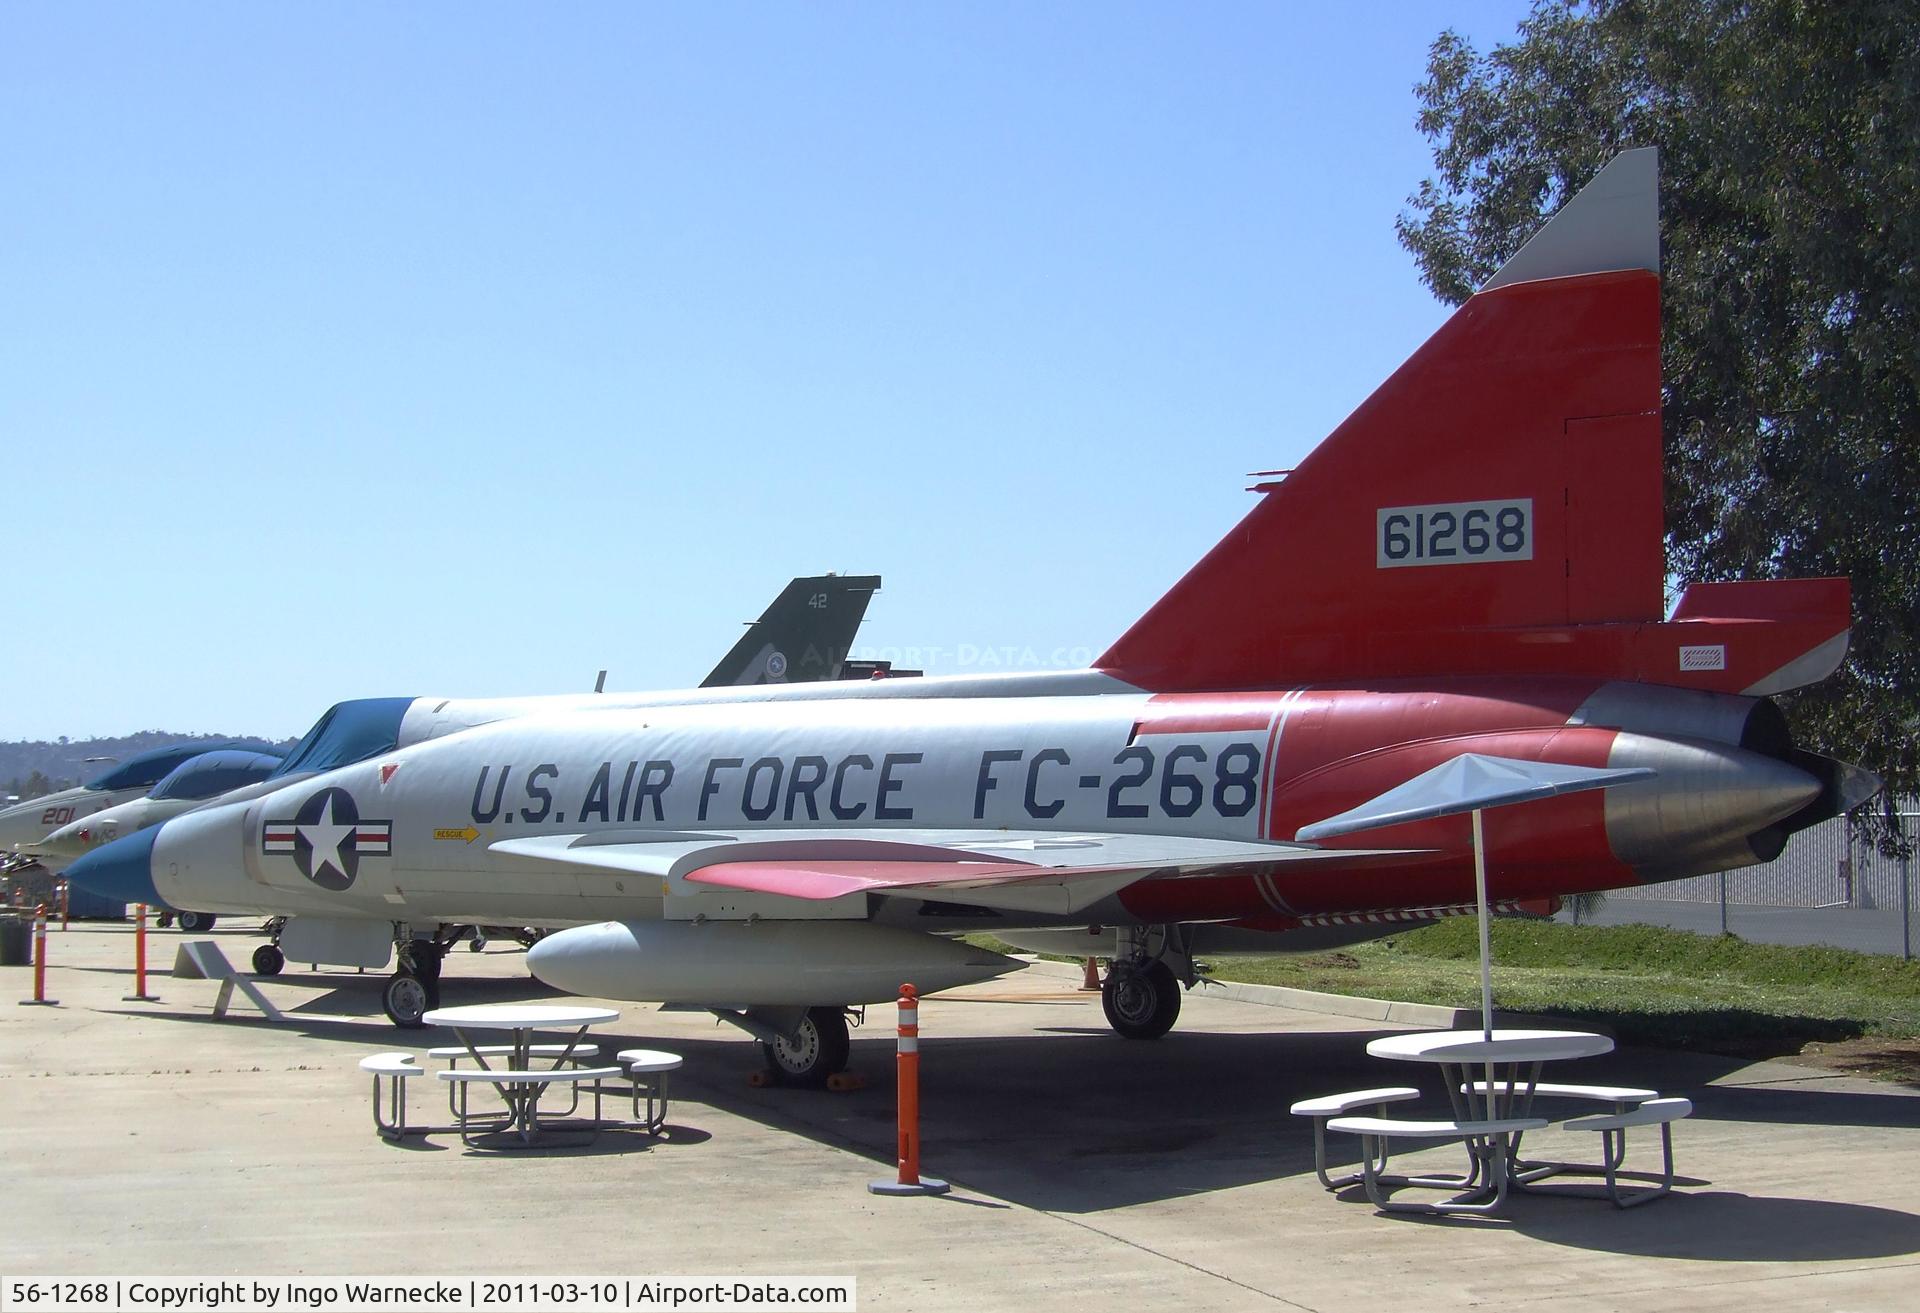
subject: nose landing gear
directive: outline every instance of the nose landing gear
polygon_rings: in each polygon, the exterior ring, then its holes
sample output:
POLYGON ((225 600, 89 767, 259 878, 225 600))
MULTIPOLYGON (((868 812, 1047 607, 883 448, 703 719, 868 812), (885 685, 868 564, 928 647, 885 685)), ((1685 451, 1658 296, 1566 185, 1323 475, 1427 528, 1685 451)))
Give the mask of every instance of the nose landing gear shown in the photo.
POLYGON ((398 968, 389 978, 382 993, 383 1008, 394 1025, 403 1028, 421 1028, 424 1024, 424 1014, 440 1006, 439 980, 446 946, 432 940, 396 936, 398 968))

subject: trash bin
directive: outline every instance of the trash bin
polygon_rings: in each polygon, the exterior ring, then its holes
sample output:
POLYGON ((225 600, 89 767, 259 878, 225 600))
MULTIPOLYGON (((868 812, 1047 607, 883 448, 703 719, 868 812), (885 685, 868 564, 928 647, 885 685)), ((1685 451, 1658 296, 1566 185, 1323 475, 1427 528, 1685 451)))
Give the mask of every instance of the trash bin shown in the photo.
POLYGON ((11 966, 31 965, 31 918, 14 915, 0 915, 0 965, 11 966))

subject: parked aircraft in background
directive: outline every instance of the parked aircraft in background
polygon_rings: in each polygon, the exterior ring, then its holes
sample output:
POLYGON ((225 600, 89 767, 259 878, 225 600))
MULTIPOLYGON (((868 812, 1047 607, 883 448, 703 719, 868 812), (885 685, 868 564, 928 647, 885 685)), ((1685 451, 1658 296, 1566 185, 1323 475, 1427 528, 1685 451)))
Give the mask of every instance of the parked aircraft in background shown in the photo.
MULTIPOLYGON (((286 788, 316 774, 503 718, 542 711, 614 707, 633 696, 595 692, 500 699, 378 698, 352 700, 332 706, 263 779, 205 797, 188 808, 241 802, 286 788)), ((707 677, 703 686, 796 684, 840 678, 848 668, 848 653, 881 576, 824 575, 793 578, 707 677)), ((259 974, 277 975, 288 958, 318 964, 379 968, 387 963, 395 936, 411 969, 404 1003, 388 1002, 398 1021, 416 1015, 437 990, 438 969, 447 947, 465 937, 482 944, 489 931, 483 923, 414 923, 369 937, 358 923, 344 934, 328 922, 290 914, 299 909, 264 906, 255 910, 270 913, 269 942, 255 949, 252 966, 259 974)), ((63 837, 58 858, 63 865, 102 840, 98 831, 77 821, 63 837)), ((197 932, 213 927, 215 912, 181 910, 181 929, 197 932)), ((532 941, 526 923, 499 923, 490 933, 532 941)), ((119 824, 121 837, 142 827, 103 813, 97 820, 119 824)), ((872 663, 853 663, 864 678, 872 663)))
POLYGON ((20 849, 37 857, 45 865, 56 872, 94 847, 184 813, 210 800, 266 779, 283 763, 279 755, 239 749, 223 749, 192 756, 170 771, 144 795, 76 819, 20 849))
POLYGON ((881 576, 826 576, 794 578, 701 683, 701 688, 839 680, 872 595, 881 586, 881 576))
POLYGON ((1663 618, 1658 236, 1653 152, 1620 155, 1324 442, 1086 671, 691 691, 496 714, 499 703, 408 704, 386 751, 243 804, 203 809, 93 852, 70 872, 112 896, 181 899, 223 911, 293 910, 342 934, 384 939, 389 925, 503 921, 562 926, 529 953, 534 974, 567 992, 708 1008, 759 1037, 775 1071, 819 1082, 846 1061, 848 1007, 990 977, 1015 963, 950 937, 957 930, 1111 932, 1105 1012, 1121 1035, 1152 1038, 1172 1026, 1197 953, 1367 937, 1474 901, 1468 810, 1494 801, 1462 791, 1437 813, 1363 834, 1300 842, 1299 834, 1470 752, 1515 768, 1612 767, 1617 786, 1504 807, 1485 826, 1490 888, 1495 902, 1554 897, 1741 866, 1776 856, 1790 834, 1865 799, 1878 781, 1797 747, 1770 696, 1826 677, 1844 658, 1851 620, 1845 579, 1694 585, 1663 618), (443 738, 411 731, 444 721, 475 727, 443 738))
POLYGON ((0 810, 0 853, 14 853, 78 819, 143 796, 166 775, 187 760, 211 751, 249 749, 245 743, 215 740, 179 743, 141 753, 113 766, 82 785, 20 802, 0 810))

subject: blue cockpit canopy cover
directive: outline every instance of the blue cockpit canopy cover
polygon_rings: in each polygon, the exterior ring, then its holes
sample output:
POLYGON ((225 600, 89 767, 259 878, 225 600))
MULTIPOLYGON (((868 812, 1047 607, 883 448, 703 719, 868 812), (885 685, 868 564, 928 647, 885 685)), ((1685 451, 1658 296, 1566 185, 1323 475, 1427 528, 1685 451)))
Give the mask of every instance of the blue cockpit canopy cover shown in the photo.
POLYGON ((273 777, 323 771, 363 761, 397 747, 401 723, 414 697, 354 699, 336 704, 322 716, 273 772, 273 777))
POLYGON ((251 751, 224 750, 204 753, 180 764, 153 788, 147 796, 157 800, 205 800, 266 779, 282 764, 279 757, 251 751))
POLYGON ((92 790, 113 791, 131 788, 149 789, 185 761, 209 752, 231 750, 250 751, 259 745, 223 740, 201 741, 175 744, 148 751, 131 757, 88 782, 85 787, 92 790))

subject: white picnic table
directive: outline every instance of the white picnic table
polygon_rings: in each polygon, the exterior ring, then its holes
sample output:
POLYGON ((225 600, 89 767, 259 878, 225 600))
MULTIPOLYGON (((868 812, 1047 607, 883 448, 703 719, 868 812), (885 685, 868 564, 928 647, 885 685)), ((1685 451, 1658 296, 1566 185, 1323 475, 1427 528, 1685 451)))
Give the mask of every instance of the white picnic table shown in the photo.
MULTIPOLYGON (((1514 1173, 1521 1135, 1548 1125, 1531 1109, 1543 1064, 1606 1054, 1614 1048, 1611 1037, 1589 1032, 1535 1029, 1497 1028, 1393 1034, 1367 1042, 1368 1055, 1391 1060, 1429 1063, 1439 1066, 1454 1116, 1452 1121, 1416 1121, 1377 1117, 1339 1117, 1328 1122, 1329 1128, 1363 1136, 1363 1177, 1377 1205, 1397 1211, 1444 1212, 1488 1212, 1500 1207, 1510 1180, 1526 1181, 1564 1169, 1564 1164, 1544 1164, 1514 1173), (1407 1183, 1462 1189, 1461 1193, 1441 1204, 1390 1204, 1380 1192, 1387 1140, 1397 1138, 1417 1139, 1463 1138, 1471 1156, 1469 1173, 1459 1178, 1406 1178, 1407 1183)), ((1550 1091, 1599 1097, 1607 1091, 1555 1085, 1550 1091)))
POLYGON ((1535 1029, 1495 1028, 1489 1034, 1478 1028, 1437 1032, 1408 1032, 1379 1037, 1367 1043, 1368 1054, 1389 1059, 1445 1063, 1494 1061, 1533 1063, 1601 1055, 1613 1050, 1613 1040, 1606 1035, 1588 1032, 1535 1029))
POLYGON ((1457 1117, 1470 1121, 1529 1114, 1534 1090, 1542 1064, 1602 1055, 1614 1049, 1613 1039, 1603 1034, 1562 1030, 1495 1028, 1489 1034, 1481 1029, 1402 1033, 1375 1038, 1366 1044, 1368 1055, 1393 1060, 1439 1064, 1457 1117), (1470 1068, 1484 1068, 1484 1080, 1476 1081, 1470 1068))
POLYGON ((594 1080, 620 1075, 620 1070, 566 1067, 590 1026, 618 1020, 621 1013, 611 1008, 558 1004, 479 1004, 435 1009, 423 1014, 423 1023, 452 1028, 476 1065, 475 1071, 448 1070, 438 1073, 442 1081, 485 1084, 496 1090, 507 1106, 509 1117, 507 1127, 517 1132, 523 1144, 532 1144, 539 1136, 538 1103, 549 1084, 594 1080), (534 1069, 534 1035, 540 1032, 570 1030, 574 1033, 564 1046, 541 1045, 539 1056, 554 1058, 550 1067, 534 1069), (511 1043, 503 1055, 498 1048, 475 1041, 475 1034, 511 1033, 511 1043), (497 1071, 488 1061, 488 1056, 507 1058, 505 1069, 497 1071), (513 1080, 504 1073, 527 1073, 527 1079, 513 1080))

